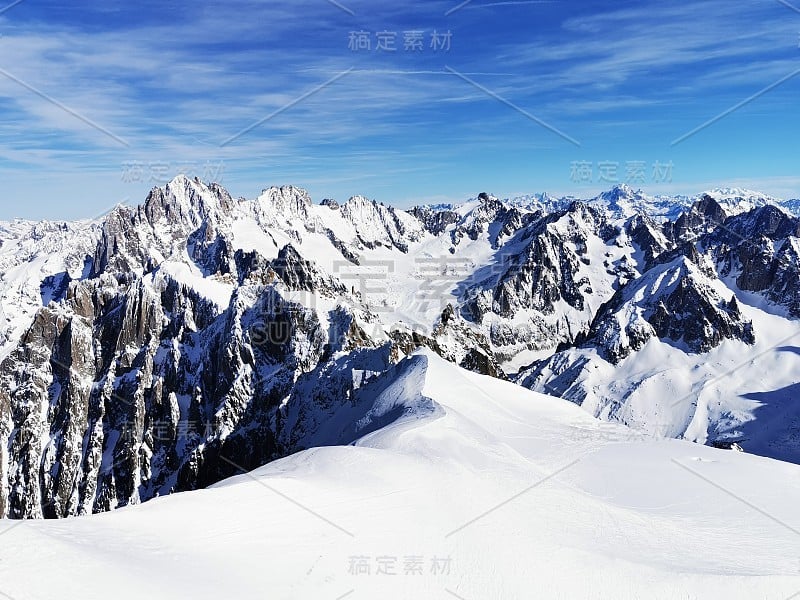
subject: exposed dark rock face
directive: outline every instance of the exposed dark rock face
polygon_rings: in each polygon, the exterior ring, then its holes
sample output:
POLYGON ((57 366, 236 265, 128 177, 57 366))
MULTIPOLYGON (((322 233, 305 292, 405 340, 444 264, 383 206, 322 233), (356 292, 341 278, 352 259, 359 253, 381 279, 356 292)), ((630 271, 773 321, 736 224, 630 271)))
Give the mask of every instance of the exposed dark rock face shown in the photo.
POLYGON ((321 201, 321 205, 326 206, 332 210, 339 210, 340 206, 338 202, 335 200, 326 198, 321 201))
POLYGON ((648 320, 659 338, 683 342, 694 352, 705 352, 717 346, 725 339, 737 339, 749 344, 755 343, 752 322, 744 321, 734 298, 730 305, 722 301, 714 302, 708 289, 703 288, 686 279, 682 279, 676 290, 660 301, 648 320))
POLYGON ((661 254, 670 249, 672 245, 666 237, 664 236, 656 222, 645 215, 635 215, 625 226, 626 230, 632 241, 643 253, 645 262, 644 265, 646 269, 652 266, 656 258, 661 254))
MULTIPOLYGON (((641 311, 641 318, 622 317, 634 313, 631 307, 632 298, 646 286, 622 289, 599 313, 586 341, 598 344, 607 360, 615 363, 641 348, 653 336, 681 344, 691 352, 705 352, 719 345, 723 339, 737 339, 749 344, 755 343, 752 323, 744 320, 735 303, 730 305, 717 295, 711 287, 703 282, 698 272, 692 267, 679 259, 667 265, 668 269, 664 273, 664 279, 677 280, 671 286, 653 291, 650 297, 636 301, 636 305, 641 311)), ((657 277, 663 273, 653 273, 650 277, 657 277)))
POLYGON ((416 350, 423 347, 431 349, 439 355, 443 351, 436 340, 419 332, 411 330, 398 329, 390 330, 389 335, 393 343, 394 356, 399 358, 400 354, 408 355, 412 353, 416 350))
POLYGON ((534 389, 543 389, 545 393, 567 399, 577 404, 582 404, 586 397, 585 389, 574 384, 590 366, 590 360, 587 356, 565 350, 555 354, 550 358, 536 362, 520 374, 516 382, 527 388, 534 389))
POLYGON ((419 348, 425 347, 446 359, 474 372, 501 378, 507 378, 497 361, 486 337, 474 326, 458 315, 452 305, 447 305, 431 335, 426 335, 417 331, 397 328, 390 331, 389 335, 392 341, 392 349, 396 357, 410 354, 419 348))
POLYGON ((210 194, 203 194, 187 179, 181 176, 163 188, 154 188, 144 204, 134 209, 123 206, 115 208, 103 224, 101 239, 94 254, 93 276, 108 272, 151 271, 165 259, 185 251, 208 273, 229 272, 230 251, 227 232, 221 229, 221 223, 234 207, 234 201, 224 189, 215 184, 208 187, 210 194))
MULTIPOLYGON (((494 281, 490 279, 484 290, 473 298, 466 306, 466 313, 479 323, 486 315, 494 314, 507 318, 514 317, 519 311, 532 309, 544 315, 554 314, 558 303, 562 301, 579 312, 584 310, 586 297, 593 293, 589 279, 580 274, 582 268, 591 262, 586 248, 590 235, 609 235, 602 215, 595 209, 578 203, 569 210, 543 219, 524 230, 524 237, 520 240, 526 244, 519 254, 510 256, 507 263, 498 265, 500 274, 494 281)), ((494 340, 499 341, 505 330, 496 328, 492 332, 494 340)), ((579 324, 575 329, 575 334, 582 328, 579 324)))
POLYGON ((461 218, 456 212, 445 210, 436 210, 426 207, 415 207, 408 212, 420 221, 428 232, 436 236, 441 234, 451 225, 458 223, 461 218))
POLYGON ((322 293, 331 296, 346 293, 346 287, 340 282, 335 281, 332 277, 326 275, 311 262, 303 259, 297 251, 290 243, 280 250, 276 260, 271 263, 271 268, 277 277, 281 279, 288 289, 322 293))
POLYGON ((728 303, 718 295, 707 282, 702 271, 687 258, 680 255, 654 268, 640 280, 621 289, 600 310, 584 343, 596 345, 608 361, 616 363, 641 348, 653 337, 679 344, 690 352, 701 353, 716 347, 723 339, 737 339, 751 345, 755 340, 751 322, 744 320, 735 301, 728 303))
POLYGON ((681 214, 674 223, 669 222, 665 223, 665 233, 668 238, 676 243, 692 241, 704 234, 712 232, 725 222, 727 215, 721 206, 711 197, 707 195, 698 200, 688 211, 681 214))
MULTIPOLYGON (((236 203, 221 189, 178 178, 164 189, 153 190, 142 207, 115 209, 102 224, 91 268, 84 279, 72 280, 68 274, 50 277, 41 284, 49 304, 38 309, 26 333, 0 364, 0 445, 5 455, 0 464, 0 515, 15 518, 58 517, 110 510, 176 491, 199 488, 303 448, 326 414, 390 367, 402 355, 424 344, 443 354, 435 340, 394 335, 395 342, 378 341, 385 334, 375 316, 362 306, 360 295, 299 253, 292 243, 282 245, 274 259, 233 247, 232 216, 236 203), (230 299, 214 301, 174 277, 164 265, 185 259, 209 281, 232 286, 230 299)), ((402 212, 357 198, 340 209, 361 226, 356 244, 405 250, 425 232, 421 222, 402 212)), ((296 188, 268 189, 249 213, 258 221, 283 233, 282 216, 306 217, 306 232, 322 232, 344 257, 358 263, 351 246, 312 218, 309 198, 296 188)), ((484 339, 473 337, 483 350, 471 359, 475 369, 498 372, 484 339)), ((291 239, 300 239, 302 232, 290 230, 291 239)))
POLYGON ((522 211, 515 207, 509 207, 495 197, 483 192, 478 197, 479 204, 471 211, 466 218, 460 219, 452 230, 450 234, 454 247, 458 247, 464 238, 474 241, 483 235, 487 235, 493 248, 498 248, 518 231, 537 219, 541 214, 522 211))
MULTIPOLYGON (((340 311, 330 316, 343 321, 339 331, 323 327, 315 311, 286 300, 274 285, 247 285, 239 288, 224 313, 169 276, 158 280, 159 295, 137 278, 127 280, 104 276, 100 279, 72 283, 65 304, 57 309, 42 308, 16 351, 0 365, 2 407, 10 407, 12 431, 6 432, 9 450, 8 495, 3 498, 2 512, 12 517, 51 517, 107 510, 174 491, 203 486, 235 473, 228 460, 243 468, 253 468, 292 449, 279 449, 275 441, 276 412, 281 402, 291 394, 297 377, 313 372, 332 348, 371 345, 360 327, 340 311)), ((281 288, 304 289, 317 280, 311 266, 288 250, 269 266, 281 288)))
POLYGON ((482 374, 505 379, 506 377, 496 358, 489 342, 483 333, 457 313, 452 305, 448 305, 444 310, 433 332, 433 336, 441 349, 436 353, 468 370, 482 374))
POLYGON ((800 317, 800 279, 798 272, 800 257, 798 242, 800 235, 800 220, 790 216, 773 206, 767 206, 727 219, 724 227, 709 235, 706 242, 717 261, 720 274, 724 277, 735 277, 735 283, 740 289, 759 293, 775 304, 785 307, 791 316, 800 317))

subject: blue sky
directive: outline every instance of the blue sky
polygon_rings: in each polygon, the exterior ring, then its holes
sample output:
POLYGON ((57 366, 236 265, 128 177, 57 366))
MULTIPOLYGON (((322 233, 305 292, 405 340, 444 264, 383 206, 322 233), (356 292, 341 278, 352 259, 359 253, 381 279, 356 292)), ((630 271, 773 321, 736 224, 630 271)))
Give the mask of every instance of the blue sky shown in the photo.
POLYGON ((624 181, 651 193, 695 193, 716 186, 742 186, 788 198, 800 196, 797 134, 800 129, 800 11, 779 0, 667 2, 477 0, 388 3, 342 0, 190 2, 58 2, 22 0, 0 13, 0 177, 3 183, 0 219, 93 217, 120 202, 141 203, 149 190, 180 172, 220 181, 235 196, 254 197, 265 187, 290 183, 307 188, 316 200, 362 194, 398 206, 462 199, 486 190, 502 197, 538 192, 589 196, 624 181), (413 30, 422 44, 405 49, 406 33, 413 30), (353 32, 371 48, 350 48, 353 32), (678 143, 673 143, 708 121, 714 122, 678 143), (394 37, 395 52, 377 48, 394 37), (439 35, 437 48, 431 47, 434 29, 439 35))

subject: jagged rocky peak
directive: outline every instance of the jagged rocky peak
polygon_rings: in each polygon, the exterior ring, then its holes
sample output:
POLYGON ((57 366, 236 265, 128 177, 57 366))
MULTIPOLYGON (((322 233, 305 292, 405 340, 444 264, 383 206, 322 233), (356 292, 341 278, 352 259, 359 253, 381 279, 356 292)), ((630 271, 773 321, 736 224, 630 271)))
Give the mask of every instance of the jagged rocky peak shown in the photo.
POLYGON ((579 311, 583 310, 584 297, 583 292, 589 281, 578 274, 584 262, 580 259, 587 251, 587 243, 590 237, 598 234, 604 224, 602 215, 584 203, 573 203, 569 209, 541 220, 527 233, 527 244, 520 253, 501 264, 499 277, 486 282, 484 292, 479 294, 467 304, 467 312, 480 322, 486 314, 493 313, 510 319, 520 311, 530 309, 546 314, 553 314, 557 301, 562 300, 579 311))
POLYGON ((457 223, 461 220, 461 215, 450 209, 440 209, 435 207, 425 206, 417 206, 407 212, 420 221, 428 232, 435 236, 442 234, 448 227, 457 223))
POLYGON ((280 250, 276 259, 270 263, 270 269, 282 280, 289 290, 316 292, 325 295, 333 296, 346 293, 346 288, 341 282, 326 274, 314 263, 303 258, 291 244, 287 244, 280 250))
POLYGON ((680 253, 669 262, 663 262, 647 272, 644 276, 619 290, 599 311, 588 336, 588 343, 597 346, 608 361, 616 363, 643 347, 650 339, 656 337, 669 342, 679 344, 689 352, 702 353, 716 347, 725 339, 737 339, 750 345, 755 342, 752 323, 743 319, 737 304, 726 302, 715 289, 706 273, 689 258, 680 253))
POLYGON ((692 204, 689 210, 682 213, 674 223, 665 223, 665 233, 673 242, 682 242, 695 240, 702 235, 712 232, 727 221, 728 215, 719 203, 712 196, 705 195, 692 204))
MULTIPOLYGON (((0 365, 0 445, 8 454, 0 462, 0 516, 61 516, 106 510, 176 491, 206 486, 234 473, 222 456, 251 469, 312 443, 328 421, 357 406, 361 388, 385 385, 384 375, 400 357, 422 345, 470 370, 501 377, 538 356, 549 371, 578 376, 588 363, 603 369, 632 355, 650 340, 661 340, 671 351, 704 352, 728 339, 752 343, 756 334, 749 319, 756 308, 738 290, 750 290, 800 316, 798 221, 767 205, 737 216, 724 213, 714 198, 702 199, 667 226, 647 213, 620 217, 600 202, 576 201, 543 209, 512 205, 484 192, 463 205, 396 209, 357 195, 341 205, 329 199, 313 206, 307 191, 291 186, 269 188, 255 201, 234 200, 223 188, 182 177, 152 191, 141 208, 118 207, 100 224, 63 229, 63 224, 4 224, 0 257, 0 308, 20 323, 18 337, 8 338, 0 365), (419 329, 389 326, 389 317, 371 312, 354 283, 375 259, 438 260, 440 254, 452 262, 441 273, 457 272, 457 282, 446 282, 454 297, 437 318, 436 311, 410 314, 407 322, 424 322, 419 329), (27 312, 6 301, 21 278, 16 266, 30 267, 34 282, 25 299, 27 312), (94 253, 93 269, 84 269, 84 257, 94 253), (347 270, 336 270, 342 255, 350 261, 347 270), (58 255, 45 269, 39 267, 50 253, 58 255)), ((402 268, 387 274, 387 294, 412 295, 428 284, 402 268)), ((659 206, 659 216, 671 209, 620 185, 606 195, 622 208, 659 206)))
POLYGON ((433 332, 433 338, 439 346, 437 353, 448 360, 474 372, 505 379, 506 375, 496 359, 488 339, 476 325, 467 321, 455 309, 452 304, 448 304, 443 311, 433 332))
POLYGON ((364 213, 362 214, 372 215, 381 208, 387 208, 383 204, 370 199, 362 195, 353 195, 343 204, 343 211, 351 217, 364 213))
POLYGON ((92 275, 96 276, 109 270, 114 271, 131 271, 141 268, 143 262, 147 262, 147 250, 140 241, 136 228, 137 223, 136 214, 133 210, 126 206, 121 205, 112 210, 105 219, 102 225, 100 239, 95 250, 93 260, 92 275))
POLYGON ((607 211, 615 218, 626 218, 638 214, 661 213, 661 210, 653 210, 658 204, 657 200, 646 195, 640 190, 635 190, 625 183, 615 185, 609 190, 601 193, 588 203, 600 207, 607 211))
POLYGON ((615 185, 608 191, 601 193, 598 198, 608 204, 609 208, 614 209, 620 209, 625 202, 635 199, 644 197, 641 191, 636 192, 628 185, 623 183, 615 185))
POLYGON ((786 308, 793 317, 800 317, 800 253, 798 249, 798 236, 800 232, 800 219, 790 216, 775 206, 767 205, 729 218, 723 227, 709 235, 706 242, 717 262, 719 272, 722 277, 734 277, 736 286, 743 290, 759 293, 772 303, 786 308))
POLYGON ((496 207, 501 207, 502 205, 497 197, 489 193, 485 192, 480 192, 477 197, 480 202, 484 205, 488 205, 496 207))
POLYGON ((800 219, 792 216, 777 206, 767 205, 732 217, 725 222, 725 227, 718 230, 715 235, 715 239, 728 241, 732 243, 748 239, 756 239, 763 236, 771 240, 781 240, 790 237, 800 237, 800 219))
POLYGON ((601 238, 608 240, 615 229, 609 224, 608 215, 606 211, 591 204, 583 201, 578 200, 571 203, 568 208, 550 216, 550 220, 553 224, 548 228, 567 232, 585 239, 589 232, 597 233, 601 238))
POLYGON ((711 257, 702 252, 698 248, 699 244, 696 242, 683 242, 670 250, 662 253, 654 259, 652 266, 667 264, 671 263, 677 259, 682 257, 690 261, 697 270, 710 279, 714 279, 717 275, 714 263, 711 257))
POLYGON ((339 210, 340 206, 338 202, 336 200, 328 198, 324 198, 320 203, 322 206, 326 206, 330 209, 333 210, 339 210))
POLYGON ((352 196, 341 208, 342 217, 351 223, 356 233, 358 242, 365 248, 372 249, 380 246, 389 247, 394 247, 404 253, 408 252, 411 243, 422 240, 426 234, 424 224, 411 214, 360 196, 352 196))
POLYGON ((506 205, 495 196, 486 192, 480 192, 477 197, 477 206, 469 213, 471 218, 472 222, 477 223, 485 224, 495 219, 495 217, 506 209, 506 205))
POLYGON ((235 207, 235 203, 227 191, 216 183, 207 186, 198 179, 190 179, 183 175, 178 175, 163 188, 154 188, 146 200, 143 209, 150 224, 154 225, 160 221, 165 220, 170 223, 183 223, 197 227, 201 225, 204 220, 211 219, 218 222, 222 215, 229 215, 235 207))
POLYGON ((573 203, 569 209, 540 218, 521 230, 507 254, 503 245, 492 269, 483 271, 487 277, 471 290, 461 312, 471 320, 482 325, 492 343, 497 360, 513 360, 518 353, 529 350, 540 352, 574 342, 589 329, 596 307, 612 296, 615 285, 621 285, 623 274, 628 279, 636 274, 627 264, 621 250, 615 250, 620 256, 598 254, 597 249, 611 243, 619 232, 607 224, 604 210, 582 203, 573 203))
POLYGON ((660 255, 673 247, 674 244, 665 236, 660 225, 654 220, 646 215, 637 214, 627 221, 625 225, 625 230, 631 240, 644 254, 645 264, 641 265, 646 269, 652 266, 654 260, 660 255))
POLYGON ((286 219, 294 215, 304 217, 308 217, 309 212, 308 209, 313 205, 312 200, 308 192, 304 189, 296 187, 292 185, 277 187, 271 187, 262 191, 256 202, 271 212, 283 215, 286 219))
POLYGON ((119 206, 110 213, 103 222, 101 235, 94 254, 92 274, 97 275, 108 270, 120 272, 137 271, 150 271, 166 259, 175 258, 180 261, 185 251, 205 270, 228 272, 230 261, 228 223, 237 204, 224 188, 216 184, 207 186, 197 179, 192 180, 182 175, 175 178, 164 187, 151 190, 144 204, 133 208, 119 206))
POLYGON ((529 210, 507 205, 496 197, 486 192, 481 192, 476 199, 465 204, 459 209, 463 216, 451 233, 452 244, 455 248, 466 238, 476 242, 482 235, 488 235, 492 247, 497 248, 510 238, 518 231, 539 217, 541 213, 533 213, 529 210), (490 231, 491 224, 498 226, 490 231))

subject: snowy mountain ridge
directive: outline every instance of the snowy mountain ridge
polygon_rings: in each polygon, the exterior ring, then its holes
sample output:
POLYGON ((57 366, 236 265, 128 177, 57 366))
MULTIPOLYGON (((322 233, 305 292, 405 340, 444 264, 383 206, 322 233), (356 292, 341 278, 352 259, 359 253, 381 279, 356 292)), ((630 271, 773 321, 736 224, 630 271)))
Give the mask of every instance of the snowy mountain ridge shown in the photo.
POLYGON ((797 465, 666 439, 656 440, 617 424, 598 421, 575 405, 462 369, 423 348, 393 365, 353 402, 345 402, 315 446, 197 492, 174 495, 103 515, 59 521, 25 521, 5 531, 0 553, 3 566, 3 593, 13 597, 79 597, 89 599, 140 598, 143 573, 155 597, 261 597, 265 590, 279 598, 362 597, 564 598, 629 599, 714 598, 790 598, 800 585, 796 564, 796 532, 790 530, 800 493, 797 465), (197 577, 198 567, 214 573, 214 577, 197 577), (748 505, 714 486, 746 499, 748 505))
MULTIPOLYGON (((648 195, 640 189, 636 190, 627 184, 623 183, 584 201, 605 206, 617 215, 628 217, 638 213, 654 218, 674 219, 704 196, 712 196, 731 216, 760 206, 775 205, 795 216, 800 216, 798 212, 797 200, 782 200, 757 191, 741 188, 714 188, 692 196, 682 195, 648 195)), ((506 204, 522 209, 547 213, 565 209, 580 198, 574 196, 556 197, 545 192, 512 197, 503 200, 506 204)), ((454 210, 462 205, 442 204, 428 207, 435 210, 454 210)), ((468 204, 477 199, 471 199, 463 204, 468 204)))

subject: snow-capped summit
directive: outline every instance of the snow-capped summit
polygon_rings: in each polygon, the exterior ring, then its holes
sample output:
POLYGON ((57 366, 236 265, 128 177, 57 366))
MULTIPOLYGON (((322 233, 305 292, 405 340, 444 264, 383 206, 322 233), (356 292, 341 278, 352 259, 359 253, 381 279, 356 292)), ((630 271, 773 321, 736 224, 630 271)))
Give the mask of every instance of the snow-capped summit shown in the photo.
POLYGON ((539 211, 543 213, 550 213, 565 209, 573 202, 578 199, 571 196, 561 198, 553 196, 546 192, 532 194, 513 197, 505 201, 508 204, 515 207, 531 211, 539 211))
MULTIPOLYGON (((621 183, 585 201, 609 211, 612 216, 618 219, 624 219, 640 214, 659 220, 674 219, 692 204, 697 197, 681 196, 649 195, 640 189, 636 189, 625 183, 621 183)), ((511 205, 534 211, 539 211, 549 214, 567 209, 571 204, 579 199, 573 196, 568 196, 557 198, 545 193, 525 196, 520 196, 507 201, 511 205)))
POLYGON ((664 220, 675 219, 692 204, 693 199, 683 196, 651 196, 645 193, 641 189, 635 190, 625 183, 616 185, 611 190, 601 193, 591 201, 605 207, 617 218, 625 219, 637 214, 646 215, 653 219, 664 220))
POLYGON ((312 200, 308 193, 305 189, 290 185, 278 187, 271 187, 262 191, 261 195, 257 198, 256 203, 264 206, 265 210, 272 211, 285 217, 292 215, 304 217, 308 215, 308 207, 312 205, 312 200))
POLYGON ((636 191, 626 183, 621 183, 613 186, 609 191, 601 193, 598 197, 611 203, 617 202, 621 199, 630 200, 644 195, 640 188, 640 190, 636 191))
POLYGON ((150 198, 154 201, 159 200, 164 208, 166 203, 173 207, 179 207, 183 213, 193 221, 197 218, 201 220, 211 218, 219 220, 221 214, 228 214, 234 207, 234 203, 229 194, 217 184, 205 184, 197 178, 192 179, 180 174, 166 185, 163 194, 153 193, 150 198))
MULTIPOLYGON (((641 214, 660 220, 676 218, 698 200, 707 195, 715 199, 725 210, 728 215, 739 214, 760 206, 775 205, 796 216, 800 216, 800 200, 781 200, 761 192, 740 188, 717 188, 693 195, 678 194, 672 195, 649 195, 641 189, 635 189, 626 183, 620 183, 592 198, 584 200, 606 207, 613 215, 622 218, 629 217, 635 214, 641 214)), ((532 212, 552 213, 567 209, 574 202, 581 199, 574 196, 557 197, 545 192, 516 196, 502 200, 505 205, 532 212)), ((459 204, 446 204, 422 205, 418 208, 437 212, 452 211, 465 214, 479 204, 478 196, 459 204)))
POLYGON ((780 205, 781 201, 766 194, 759 192, 742 188, 716 188, 704 192, 700 196, 707 195, 715 199, 724 209, 730 215, 734 215, 744 213, 761 206, 772 205, 780 205))
POLYGON ((600 204, 604 206, 616 216, 621 217, 628 217, 638 212, 644 211, 649 200, 641 190, 635 191, 625 183, 616 185, 609 190, 598 195, 592 202, 600 204))

